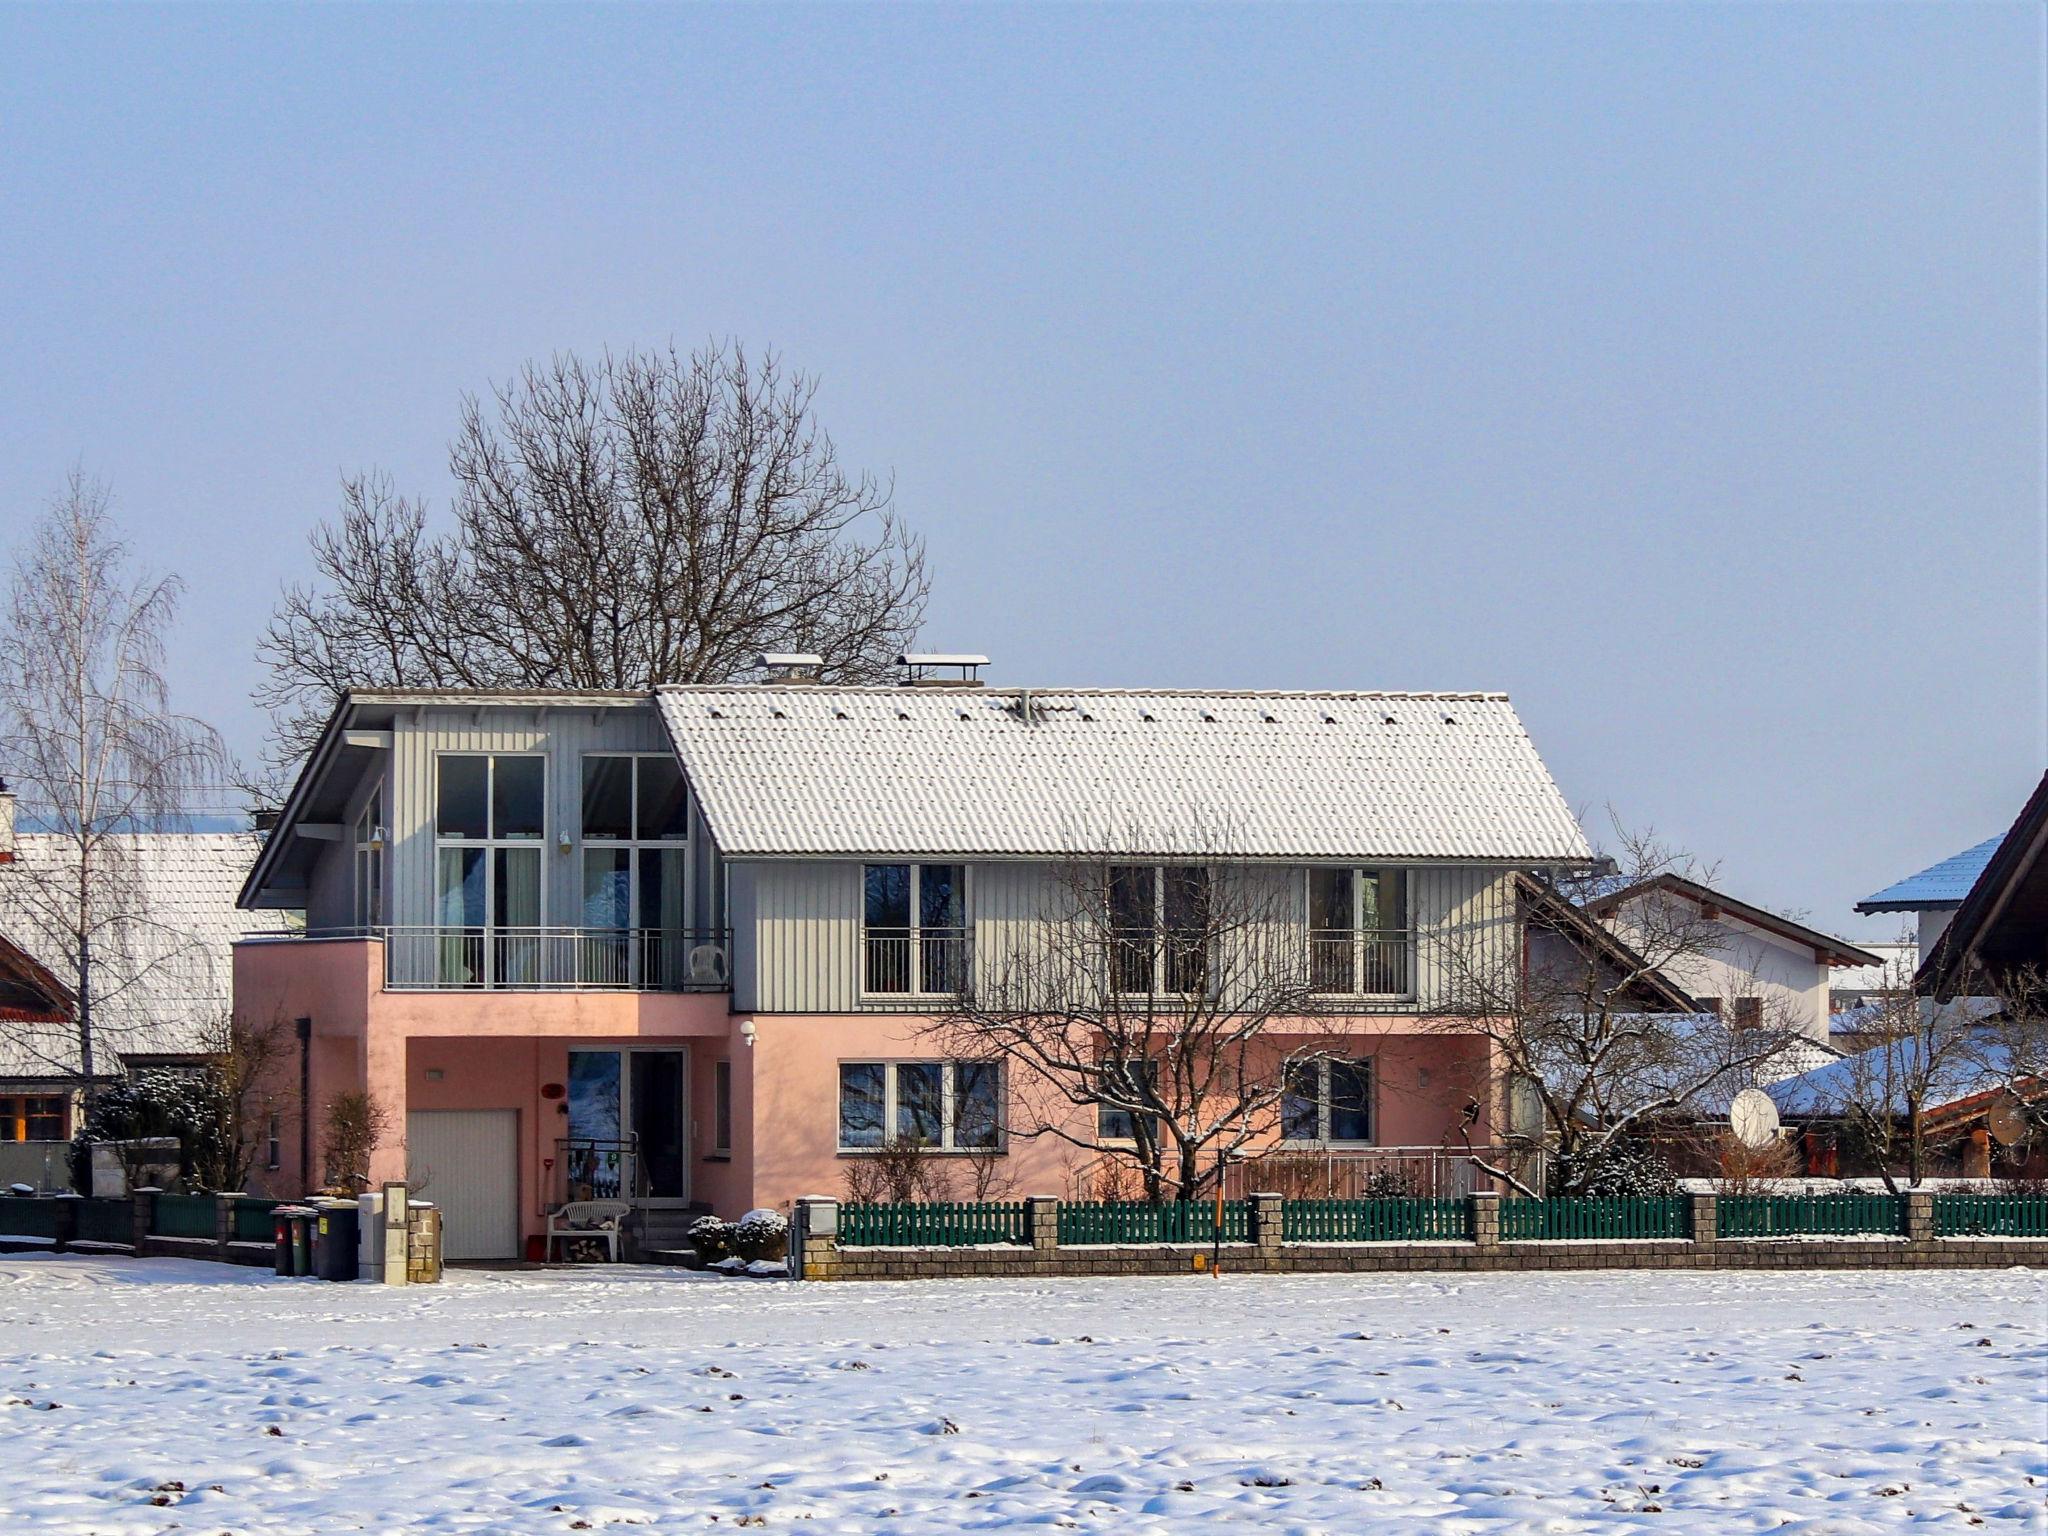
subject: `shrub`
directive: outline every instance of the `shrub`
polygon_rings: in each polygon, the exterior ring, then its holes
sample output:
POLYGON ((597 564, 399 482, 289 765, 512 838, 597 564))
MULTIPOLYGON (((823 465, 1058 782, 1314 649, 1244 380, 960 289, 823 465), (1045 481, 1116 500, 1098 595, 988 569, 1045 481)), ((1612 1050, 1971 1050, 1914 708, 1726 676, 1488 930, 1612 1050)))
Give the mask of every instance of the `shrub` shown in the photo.
POLYGON ((1655 1150, 1636 1142, 1617 1139, 1569 1153, 1561 1153, 1552 1159, 1549 1194, 1556 1196, 1581 1196, 1603 1198, 1632 1198, 1670 1195, 1676 1191, 1676 1181, 1670 1164, 1655 1150))
POLYGON ((789 1226, 788 1220, 778 1210, 756 1209, 748 1212, 737 1222, 731 1225, 730 1247, 733 1253, 746 1261, 773 1260, 782 1258, 787 1254, 789 1226))
POLYGON ((701 1259, 707 1266, 733 1256, 735 1225, 710 1214, 693 1221, 686 1232, 686 1236, 701 1259))

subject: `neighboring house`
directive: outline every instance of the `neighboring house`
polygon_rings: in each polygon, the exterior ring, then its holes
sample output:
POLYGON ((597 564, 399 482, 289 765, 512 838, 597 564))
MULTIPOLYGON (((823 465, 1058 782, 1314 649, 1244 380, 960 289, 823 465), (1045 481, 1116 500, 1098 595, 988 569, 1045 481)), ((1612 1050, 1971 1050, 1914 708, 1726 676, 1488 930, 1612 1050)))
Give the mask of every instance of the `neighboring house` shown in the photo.
POLYGON ((61 1033, 72 1027, 73 999, 68 989, 45 967, 13 943, 0 936, 0 1185, 25 1182, 42 1188, 64 1182, 63 1146, 71 1134, 75 1080, 55 1073, 42 1052, 26 1048, 29 1038, 61 1033))
POLYGON ((1881 957, 1841 939, 1672 873, 1639 880, 1614 879, 1583 902, 1584 909, 1624 938, 1649 924, 1648 903, 1680 903, 1688 910, 1681 919, 1664 918, 1654 925, 1669 933, 1681 922, 1701 921, 1720 937, 1703 952, 1666 965, 1670 983, 1734 1025, 1756 1022, 1799 1033, 1828 1054, 1830 975, 1836 967, 1877 967, 1881 957))
POLYGON ((1977 875, 1936 937, 1922 945, 1923 962, 1915 979, 1916 990, 1941 1002, 1969 995, 1972 985, 2005 985, 2021 978, 2039 979, 2048 966, 2048 774, 2043 777, 2007 834, 1993 841, 1977 875))
POLYGON ((943 1060, 921 1030, 998 957, 1032 941, 1062 863, 1117 849, 1119 889, 1167 889, 1166 871, 1192 866, 1276 892, 1279 936, 1312 959, 1355 1055, 1329 1070, 1312 1123, 1315 1148, 1446 1144, 1476 1093, 1480 1139, 1501 1123, 1500 1088, 1483 1037, 1449 1025, 1446 940, 1516 953, 1515 873, 1585 865, 1583 837, 1505 697, 1481 694, 1298 693, 823 686, 786 682, 611 693, 350 692, 327 724, 242 895, 248 908, 307 909, 303 935, 236 946, 237 1012, 304 1020, 308 1116, 288 1143, 282 1188, 319 1159, 317 1109, 343 1090, 370 1090, 401 1126, 375 1152, 372 1178, 428 1177, 453 1258, 514 1255, 570 1194, 634 1198, 652 1243, 705 1206, 726 1214, 841 1190, 846 1168, 898 1131, 918 1127, 949 1152, 997 1155, 1015 1192, 1067 1190, 1082 1154, 1050 1138, 1003 1141, 1001 1076, 943 1060))
MULTIPOLYGON (((280 930, 297 920, 291 913, 238 911, 235 900, 254 860, 259 840, 251 833, 139 833, 122 835, 111 854, 134 898, 121 904, 126 915, 95 936, 102 963, 95 989, 95 1073, 104 1081, 145 1066, 190 1063, 199 1060, 229 1014, 233 942, 247 932, 280 930)), ((40 1102, 34 1130, 68 1138, 74 1127, 81 1066, 75 1018, 75 955, 52 878, 64 874, 68 840, 45 833, 14 833, 11 796, 0 796, 0 895, 0 1125, 0 1138, 6 1138, 6 1103, 31 1097, 40 1102), (4 1004, 7 953, 11 951, 62 994, 62 1008, 20 1011, 4 1004), (61 1113, 50 1112, 51 1099, 62 1099, 61 1113)))
POLYGON ((1915 959, 1928 955, 2003 840, 1995 835, 1981 843, 1930 866, 1856 903, 1854 910, 1865 915, 1898 914, 1913 923, 1915 959))

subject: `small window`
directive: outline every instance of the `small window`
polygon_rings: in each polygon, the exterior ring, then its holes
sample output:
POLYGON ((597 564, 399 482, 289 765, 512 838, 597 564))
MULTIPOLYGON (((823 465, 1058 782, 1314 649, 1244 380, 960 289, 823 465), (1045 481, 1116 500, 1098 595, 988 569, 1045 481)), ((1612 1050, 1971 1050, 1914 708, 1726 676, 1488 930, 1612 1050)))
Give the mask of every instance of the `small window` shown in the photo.
POLYGON ((66 1139, 66 1099, 60 1095, 22 1095, 0 1097, 0 1142, 41 1141, 62 1141, 66 1139))
POLYGON ((1369 1143, 1373 1141, 1371 1061, 1321 1060, 1294 1064, 1289 1070, 1281 1107, 1281 1138, 1287 1142, 1369 1143))
POLYGON ((636 835, 643 840, 665 840, 681 838, 687 834, 686 796, 680 765, 670 756, 642 756, 637 759, 638 771, 636 814, 636 835))
POLYGON ((922 1061, 841 1063, 840 1070, 839 1147, 847 1151, 875 1150, 892 1141, 914 1143, 941 1151, 1001 1151, 1002 1068, 998 1062, 922 1061))
POLYGON ((543 836, 545 759, 533 756, 500 756, 492 760, 492 836, 498 839, 537 840, 543 836))
POLYGON ((729 1154, 732 1146, 732 1077, 730 1060, 721 1059, 714 1063, 713 1093, 713 1151, 720 1154, 729 1154))
POLYGON ((543 835, 545 762, 540 756, 512 755, 443 754, 439 757, 436 808, 436 835, 443 839, 537 841, 543 835))
POLYGON ((1694 1001, 1700 1012, 1704 1014, 1709 1014, 1717 1018, 1723 1015, 1723 1001, 1719 996, 1697 996, 1694 1001))
MULTIPOLYGON (((1105 1099, 1115 1098, 1125 1102, 1156 1102, 1157 1062, 1153 1060, 1119 1060, 1112 1058, 1101 1063, 1101 1093, 1105 1099)), ((1098 1107, 1098 1139, 1105 1141, 1133 1141, 1136 1137, 1134 1112, 1117 1103, 1099 1102, 1098 1107)))
POLYGON ((276 1113, 272 1113, 267 1117, 266 1138, 265 1165, 267 1169, 274 1171, 281 1167, 281 1153, 280 1120, 276 1113))
POLYGON ((1757 996, 1734 998, 1733 1019, 1734 1027, 1739 1030, 1759 1029, 1762 1025, 1762 999, 1757 996))
POLYGON ((623 840, 632 836, 633 759, 627 756, 588 755, 582 761, 582 836, 587 840, 623 840))

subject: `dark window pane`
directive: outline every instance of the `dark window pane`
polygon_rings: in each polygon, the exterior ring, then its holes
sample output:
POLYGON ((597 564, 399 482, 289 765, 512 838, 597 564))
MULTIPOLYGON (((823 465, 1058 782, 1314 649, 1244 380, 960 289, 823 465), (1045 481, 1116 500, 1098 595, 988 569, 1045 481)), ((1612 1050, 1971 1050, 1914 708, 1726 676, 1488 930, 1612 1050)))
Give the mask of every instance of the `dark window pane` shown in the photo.
POLYGON ((910 865, 868 865, 865 871, 865 922, 871 927, 906 929, 910 926, 910 865))
POLYGON ((488 789, 489 759, 482 756, 443 755, 439 758, 436 825, 437 836, 452 838, 484 838, 488 836, 488 789))
POLYGON ((500 756, 495 759, 492 793, 493 836, 499 838, 540 838, 543 834, 545 761, 537 756, 500 756))
POLYGON ((1150 867, 1122 866, 1112 868, 1109 877, 1110 922, 1113 928, 1127 931, 1152 929, 1155 917, 1153 872, 1150 867))
POLYGON ((680 931, 683 927, 684 869, 684 850, 676 849, 643 849, 638 851, 639 901, 638 926, 644 930, 680 931))
POLYGON ((839 1121, 839 1146, 851 1148, 869 1148, 882 1146, 884 1139, 884 1065, 877 1063, 847 1063, 840 1066, 839 1121))
POLYGON ((942 1144, 943 1063, 901 1063, 896 1069, 896 1139, 936 1147, 942 1144))
POLYGON ((1405 871, 1365 871, 1363 926, 1368 930, 1399 930, 1407 927, 1405 871))
POLYGON ((1170 932, 1183 935, 1199 934, 1205 931, 1209 922, 1210 877, 1207 869, 1196 866, 1169 867, 1163 871, 1165 923, 1170 932))
POLYGON ((959 865, 926 865, 921 867, 919 879, 919 904, 921 925, 928 928, 958 928, 964 924, 964 868, 959 865))
POLYGON ((955 1063, 954 1115, 955 1121, 953 1145, 963 1149, 994 1149, 999 1142, 999 1089, 1001 1069, 999 1063, 955 1063))
POLYGON ((1303 1063, 1289 1068, 1281 1108, 1281 1132, 1283 1139, 1293 1141, 1313 1141, 1321 1139, 1320 1123, 1321 1063, 1303 1063))
POLYGON ((686 832, 686 799, 680 766, 670 757, 643 757, 638 759, 639 787, 637 818, 638 836, 643 839, 670 839, 683 837, 686 832))
POLYGON ((1353 924, 1353 872, 1349 869, 1314 868, 1309 871, 1309 924, 1312 930, 1324 933, 1349 933, 1353 924))
MULTIPOLYGON (((1126 1102, 1147 1103, 1153 1096, 1151 1092, 1157 1077, 1156 1063, 1150 1060, 1108 1060, 1102 1064, 1103 1092, 1126 1102)), ((1098 1134, 1101 1139, 1131 1140, 1135 1138, 1134 1114, 1120 1105, 1098 1104, 1098 1134)))
POLYGON ((1329 1138, 1333 1141, 1366 1142, 1372 1139, 1371 1112, 1371 1066, 1369 1061, 1333 1062, 1329 1064, 1329 1138))
POLYGON ((631 835, 632 758, 620 756, 585 756, 582 765, 582 836, 587 839, 624 839, 631 835))

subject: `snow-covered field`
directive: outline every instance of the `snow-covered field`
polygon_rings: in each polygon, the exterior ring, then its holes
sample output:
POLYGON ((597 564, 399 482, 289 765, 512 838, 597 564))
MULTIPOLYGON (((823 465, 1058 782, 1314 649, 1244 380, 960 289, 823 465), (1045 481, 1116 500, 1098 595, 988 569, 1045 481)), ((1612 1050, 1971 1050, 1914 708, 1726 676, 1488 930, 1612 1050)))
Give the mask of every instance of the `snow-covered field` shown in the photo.
POLYGON ((1126 1534, 1243 1525, 1293 1532, 1704 1531, 2048 1530, 2048 1275, 2017 1270, 1910 1274, 1577 1274, 814 1285, 713 1280, 631 1269, 456 1275, 439 1288, 334 1287, 179 1261, 0 1257, 0 1533, 555 1532, 639 1525, 666 1531, 953 1532, 1040 1525, 1126 1534))

